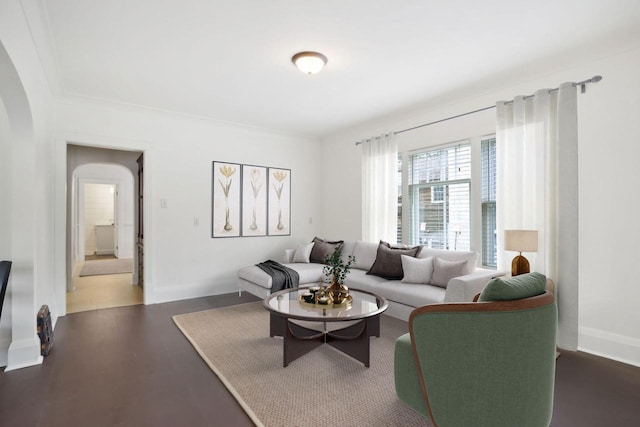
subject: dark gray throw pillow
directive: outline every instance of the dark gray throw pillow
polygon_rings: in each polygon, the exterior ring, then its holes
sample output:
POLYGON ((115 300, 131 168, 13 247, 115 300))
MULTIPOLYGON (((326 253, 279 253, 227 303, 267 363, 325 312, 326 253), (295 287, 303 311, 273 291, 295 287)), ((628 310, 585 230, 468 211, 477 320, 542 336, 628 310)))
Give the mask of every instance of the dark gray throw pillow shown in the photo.
POLYGON ((310 263, 319 263, 324 264, 326 256, 333 254, 336 249, 341 249, 344 243, 342 240, 338 241, 326 241, 320 238, 314 237, 313 241, 314 245, 311 252, 310 257, 310 263))
POLYGON ((377 251, 376 259, 370 269, 366 274, 379 276, 386 279, 395 280, 402 279, 404 274, 403 273, 401 256, 404 255, 415 257, 420 249, 420 246, 409 248, 398 248, 392 247, 388 242, 380 241, 377 251))

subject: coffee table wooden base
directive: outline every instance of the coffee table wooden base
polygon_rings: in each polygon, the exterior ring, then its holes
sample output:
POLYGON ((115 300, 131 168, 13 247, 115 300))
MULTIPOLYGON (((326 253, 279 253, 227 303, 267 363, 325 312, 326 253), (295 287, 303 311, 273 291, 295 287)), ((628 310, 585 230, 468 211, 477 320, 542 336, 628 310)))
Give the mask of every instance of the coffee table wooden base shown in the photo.
POLYGON ((317 322, 324 323, 323 332, 307 328, 294 323, 285 317, 270 313, 270 337, 279 336, 283 337, 283 366, 286 367, 291 362, 295 360, 321 345, 326 343, 359 361, 367 367, 370 367, 370 345, 369 340, 371 336, 380 337, 380 320, 378 315, 363 319, 352 325, 345 328, 327 332, 325 322, 317 322))

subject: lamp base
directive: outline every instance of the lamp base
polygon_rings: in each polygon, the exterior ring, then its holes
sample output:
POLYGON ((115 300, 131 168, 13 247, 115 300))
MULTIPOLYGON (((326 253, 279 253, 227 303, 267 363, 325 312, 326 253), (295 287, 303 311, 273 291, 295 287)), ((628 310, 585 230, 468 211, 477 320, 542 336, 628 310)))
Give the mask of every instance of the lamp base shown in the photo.
POLYGON ((519 255, 513 258, 512 264, 512 268, 511 275, 516 276, 521 274, 525 274, 530 272, 530 265, 527 259, 523 255, 519 255))

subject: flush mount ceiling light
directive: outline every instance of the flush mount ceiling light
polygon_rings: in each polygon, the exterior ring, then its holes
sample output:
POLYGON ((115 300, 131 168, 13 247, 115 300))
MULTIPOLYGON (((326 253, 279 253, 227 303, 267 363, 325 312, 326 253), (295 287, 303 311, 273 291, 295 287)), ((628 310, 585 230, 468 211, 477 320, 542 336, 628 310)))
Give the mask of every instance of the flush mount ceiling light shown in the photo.
POLYGON ((300 71, 304 73, 309 75, 314 74, 322 70, 322 69, 327 62, 327 58, 323 54, 316 52, 306 51, 297 53, 292 57, 292 61, 300 71))

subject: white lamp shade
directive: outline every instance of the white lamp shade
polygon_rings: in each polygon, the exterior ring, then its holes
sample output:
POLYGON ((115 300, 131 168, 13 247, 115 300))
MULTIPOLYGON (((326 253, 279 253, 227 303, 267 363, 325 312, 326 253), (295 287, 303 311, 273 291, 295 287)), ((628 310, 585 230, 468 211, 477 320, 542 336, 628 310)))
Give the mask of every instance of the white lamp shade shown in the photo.
POLYGON ((534 230, 505 230, 504 239, 504 247, 506 251, 527 252, 537 252, 538 246, 538 232, 534 230))
POLYGON ((300 52, 292 57, 292 61, 296 66, 299 70, 306 74, 314 74, 322 70, 324 66, 327 62, 327 58, 323 55, 317 52, 300 52))

